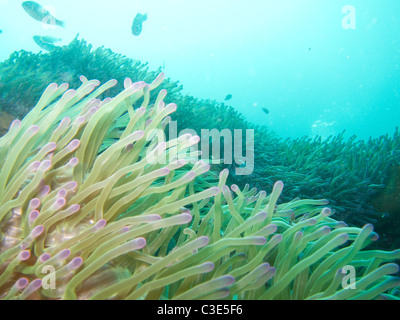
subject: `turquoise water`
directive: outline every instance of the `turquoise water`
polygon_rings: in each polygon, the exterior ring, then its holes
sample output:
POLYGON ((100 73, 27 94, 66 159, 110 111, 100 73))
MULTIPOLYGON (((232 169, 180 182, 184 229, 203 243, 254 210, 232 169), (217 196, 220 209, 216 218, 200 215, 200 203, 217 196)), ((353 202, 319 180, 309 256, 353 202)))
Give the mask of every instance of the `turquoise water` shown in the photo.
MULTIPOLYGON (((332 297, 337 298, 400 298, 399 280, 386 275, 400 275, 398 266, 390 262, 400 258, 400 249, 389 253, 358 250, 367 246, 374 250, 394 250, 400 247, 400 130, 392 137, 399 123, 399 2, 322 0, 240 1, 215 1, 165 0, 151 1, 37 0, 66 27, 44 25, 23 10, 23 1, 0 0, 0 137, 16 115, 21 118, 38 99, 44 82, 77 81, 79 75, 101 79, 115 76, 122 84, 125 75, 151 83, 157 75, 144 72, 106 50, 88 54, 86 44, 107 48, 133 59, 149 63, 150 70, 163 70, 168 78, 161 86, 138 83, 133 98, 106 99, 98 92, 83 98, 94 86, 81 77, 85 93, 68 90, 58 103, 55 96, 68 87, 51 85, 38 107, 24 121, 14 121, 10 132, 1 139, 0 170, 0 288, 0 298, 29 298, 28 280, 36 286, 34 298, 86 299, 90 297, 146 299, 189 298, 243 298, 294 299, 332 297), (199 161, 200 153, 192 153, 194 167, 182 166, 185 162, 165 163, 174 156, 184 155, 185 147, 198 142, 203 160, 219 159, 223 152, 223 163, 209 166, 199 161), (57 292, 42 291, 38 268, 53 261, 58 263, 57 292), (67 45, 78 35, 83 40, 48 55, 9 55, 18 50, 39 52, 53 44, 43 44, 43 37, 62 40, 55 45, 67 45), (321 136, 328 139, 281 139, 244 121, 232 108, 194 98, 217 100, 233 107, 255 124, 264 125, 283 137, 321 136), (346 291, 330 296, 337 289, 346 289, 339 273, 352 269, 360 291, 346 291), (174 140, 178 130, 193 126, 201 137, 192 137, 187 142, 174 140), (388 137, 367 142, 341 139, 343 130, 362 139, 388 134, 388 137), (199 131, 214 126, 224 127, 224 146, 220 148, 219 135, 199 131), (153 129, 166 127, 169 143, 153 129), (179 81, 188 97, 173 93, 178 86, 174 81, 179 81), (169 97, 175 98, 179 108, 171 118, 164 117, 176 109, 169 97), (146 249, 138 255, 121 256, 129 251, 142 249, 146 249), (204 280, 222 281, 222 285, 214 282, 193 289, 204 280), (236 128, 248 128, 245 142, 236 128), (161 103, 163 85, 171 94, 161 103), (133 20, 143 24, 132 27, 133 20)), ((129 81, 125 81, 126 94, 133 94, 129 81)))
POLYGON ((273 1, 267 0, 239 1, 149 0, 143 1, 45 0, 40 3, 66 23, 66 28, 44 26, 29 16, 21 7, 23 1, 0 0, 0 61, 5 60, 13 51, 22 49, 37 52, 41 50, 31 38, 35 35, 49 35, 63 38, 59 45, 67 44, 78 34, 95 47, 104 46, 137 60, 148 61, 152 70, 162 66, 167 76, 183 84, 185 92, 196 97, 221 101, 230 93, 233 97, 227 103, 241 112, 252 122, 266 125, 285 138, 319 134, 325 136, 346 130, 348 135, 355 134, 361 138, 375 137, 387 133, 392 134, 400 120, 400 44, 399 40, 400 20, 400 2, 395 0, 376 1, 306 0, 302 1, 288 0, 273 1), (344 29, 342 23, 346 15, 341 11, 346 4, 355 8, 355 29, 344 29), (137 13, 148 14, 142 33, 136 37, 131 34, 132 22, 137 13), (270 110, 267 116, 261 108, 270 110))

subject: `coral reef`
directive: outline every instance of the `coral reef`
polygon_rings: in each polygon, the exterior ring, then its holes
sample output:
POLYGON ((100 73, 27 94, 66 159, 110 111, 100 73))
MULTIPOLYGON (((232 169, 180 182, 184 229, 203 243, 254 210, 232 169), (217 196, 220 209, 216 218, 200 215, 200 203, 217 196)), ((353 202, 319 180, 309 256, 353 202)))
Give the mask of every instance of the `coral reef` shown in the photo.
MULTIPOLYGON (((256 163, 258 177, 254 178, 256 182, 272 184, 274 180, 281 179, 290 185, 285 193, 290 199, 297 196, 309 198, 310 197, 330 199, 335 208, 338 212, 336 216, 341 219, 360 225, 370 222, 377 223, 379 218, 382 214, 378 213, 376 209, 387 209, 382 207, 373 207, 370 202, 371 197, 384 189, 389 180, 391 168, 399 164, 400 158, 400 136, 397 128, 393 137, 385 136, 367 141, 359 140, 354 136, 346 141, 342 134, 323 140, 319 137, 313 138, 287 139, 283 144, 278 144, 271 165, 263 165, 256 163)), ((260 150, 263 146, 256 146, 260 150)))
POLYGON ((389 177, 388 181, 383 189, 372 197, 370 201, 371 205, 381 212, 386 212, 387 214, 382 216, 378 221, 377 228, 381 238, 382 246, 389 249, 400 247, 400 238, 399 234, 400 226, 400 166, 391 166, 389 170, 389 177))
MULTIPOLYGON (((179 106, 178 110, 170 117, 178 122, 178 130, 191 128, 200 134, 200 129, 254 129, 256 142, 254 173, 250 176, 235 176, 233 170, 228 178, 230 183, 234 183, 242 187, 247 183, 269 192, 277 180, 284 181, 285 185, 280 201, 287 202, 296 197, 315 199, 326 198, 335 210, 335 217, 353 225, 361 227, 366 223, 373 223, 383 230, 394 217, 392 213, 385 215, 386 208, 369 199, 384 189, 390 178, 390 168, 400 165, 400 140, 398 130, 391 136, 384 136, 366 141, 359 141, 354 137, 345 140, 344 133, 324 140, 320 138, 281 139, 265 127, 256 126, 247 122, 245 118, 231 107, 211 100, 200 100, 190 96, 181 94, 181 86, 176 82, 166 79, 155 91, 149 103, 155 103, 154 99, 161 90, 168 90, 168 96, 164 99, 167 104, 173 101, 179 106)), ((128 75, 134 82, 141 80, 148 82, 161 71, 149 71, 147 65, 127 58, 104 48, 94 49, 84 41, 76 39, 67 46, 58 47, 52 52, 44 54, 35 54, 23 51, 13 53, 9 59, 0 64, 0 109, 5 111, 20 119, 32 108, 49 82, 68 82, 74 87, 79 86, 79 75, 84 74, 89 78, 104 82, 113 77, 120 83, 110 89, 110 95, 114 95, 123 90, 123 80, 128 75)), ((390 237, 398 237, 398 231, 392 229, 390 237)), ((221 170, 230 166, 218 166, 221 170)))
POLYGON ((388 181, 382 191, 375 195, 371 201, 372 204, 382 212, 388 212, 394 215, 400 219, 400 166, 392 166, 389 171, 389 177, 388 181))
MULTIPOLYGON (((0 99, 0 110, 2 110, 2 102, 11 105, 25 106, 24 111, 8 106, 8 112, 21 119, 33 106, 49 82, 68 83, 73 87, 79 87, 79 76, 83 74, 90 79, 97 79, 101 82, 105 82, 112 78, 117 80, 118 84, 110 90, 110 95, 115 95, 123 89, 123 80, 128 76, 134 81, 144 81, 148 82, 155 78, 162 70, 150 71, 147 64, 132 60, 103 47, 93 50, 91 45, 82 40, 78 41, 77 36, 68 46, 55 48, 52 52, 36 54, 22 50, 14 53, 5 61, 1 63, 0 69, 0 99)), ((161 87, 156 89, 155 95, 162 89, 166 89, 171 97, 182 88, 177 83, 166 79, 161 87)))
POLYGON ((270 194, 245 186, 242 190, 236 185, 227 186, 228 170, 224 169, 216 176, 205 161, 197 160, 198 154, 192 147, 199 142, 199 137, 186 134, 168 141, 163 133, 177 105, 165 103, 166 90, 157 90, 163 79, 162 73, 150 84, 124 79, 124 90, 113 98, 98 99, 118 82, 111 80, 100 86, 100 82, 80 76, 81 86, 76 90, 68 90, 68 84, 49 84, 34 108, 21 120, 13 121, 8 132, 0 141, 0 299, 376 299, 395 299, 400 279, 394 276, 400 268, 393 261, 400 258, 400 251, 366 250, 366 246, 379 238, 370 223, 361 228, 351 227, 332 218, 332 210, 325 207, 329 201, 306 199, 277 204, 284 184, 276 181, 270 194), (357 289, 347 290, 343 285, 348 267, 354 268, 357 289))
MULTIPOLYGON (((329 199, 331 206, 336 210, 335 218, 356 226, 362 226, 367 223, 373 223, 383 239, 373 245, 377 248, 393 249, 399 246, 399 240, 398 217, 388 203, 396 204, 392 200, 399 197, 398 190, 390 186, 395 178, 394 169, 400 164, 400 136, 397 128, 392 138, 387 135, 365 141, 359 140, 354 136, 346 141, 342 134, 323 140, 319 137, 315 138, 287 139, 284 143, 276 144, 276 150, 271 150, 268 144, 266 154, 270 154, 262 164, 261 157, 256 157, 255 174, 252 181, 253 185, 264 189, 275 180, 284 180, 288 190, 283 194, 282 201, 288 201, 296 197, 317 199, 322 198, 329 199), (264 164, 270 159, 271 165, 264 164), (383 191, 386 198, 381 197, 383 191)), ((256 146, 256 154, 263 151, 262 139, 256 146)))

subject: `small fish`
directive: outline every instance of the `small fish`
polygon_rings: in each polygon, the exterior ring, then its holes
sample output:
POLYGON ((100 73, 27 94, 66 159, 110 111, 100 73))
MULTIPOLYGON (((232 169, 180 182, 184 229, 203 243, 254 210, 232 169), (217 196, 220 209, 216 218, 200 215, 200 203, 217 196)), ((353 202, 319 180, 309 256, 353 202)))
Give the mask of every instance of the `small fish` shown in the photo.
POLYGON ((266 114, 268 115, 269 114, 269 110, 265 108, 262 108, 262 111, 266 114))
POLYGON ((2 29, 1 31, 0 29, 0 34, 3 33, 2 29))
POLYGON ((138 36, 141 34, 142 30, 142 26, 143 22, 147 20, 147 14, 141 15, 143 14, 138 13, 134 19, 133 21, 132 28, 132 33, 134 36, 138 36))
POLYGON ((40 37, 42 41, 43 41, 49 44, 55 44, 55 43, 60 41, 62 40, 61 38, 57 38, 50 36, 44 36, 40 37))
POLYGON ((33 36, 33 38, 37 45, 43 49, 47 51, 51 51, 56 47, 53 43, 49 42, 48 43, 45 39, 50 37, 33 36))
POLYGON ((229 94, 225 97, 225 101, 228 101, 232 99, 232 95, 230 94, 229 94))
POLYGON ((33 1, 26 1, 22 3, 22 6, 27 13, 33 18, 36 20, 40 21, 45 24, 56 25, 60 26, 61 27, 65 27, 65 23, 64 22, 59 20, 54 17, 45 9, 39 4, 33 1))

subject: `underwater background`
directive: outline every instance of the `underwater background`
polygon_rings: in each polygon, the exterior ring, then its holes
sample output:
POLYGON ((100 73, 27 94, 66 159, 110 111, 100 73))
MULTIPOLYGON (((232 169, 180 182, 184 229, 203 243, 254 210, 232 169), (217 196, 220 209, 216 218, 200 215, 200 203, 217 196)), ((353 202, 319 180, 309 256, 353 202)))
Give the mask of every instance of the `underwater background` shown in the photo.
MULTIPOLYGON (((13 117, 22 118, 32 106, 27 106, 34 97, 38 98, 48 81, 76 82, 82 73, 104 81, 115 76, 121 83, 126 75, 115 67, 111 69, 109 61, 126 65, 127 59, 143 64, 144 70, 163 72, 175 84, 174 92, 183 97, 174 119, 178 121, 180 129, 195 129, 199 134, 202 129, 240 129, 262 127, 256 145, 255 171, 253 175, 235 178, 235 183, 249 183, 263 190, 270 190, 277 179, 286 182, 285 201, 298 197, 327 198, 344 220, 360 225, 371 221, 386 234, 389 227, 396 236, 386 240, 393 246, 400 241, 397 230, 400 204, 399 138, 397 128, 400 116, 399 99, 400 75, 399 71, 400 45, 396 35, 400 25, 396 12, 400 4, 392 0, 379 4, 374 1, 355 1, 350 5, 344 1, 252 1, 250 5, 237 1, 100 1, 49 1, 42 4, 47 11, 66 25, 62 26, 41 23, 31 17, 19 1, 0 0, 1 38, 0 61, 5 61, 14 52, 51 53, 39 56, 41 62, 23 62, 11 73, 6 61, 0 80, 1 88, 3 130, 7 128, 13 117), (35 82, 43 84, 24 96, 15 91, 18 80, 30 90, 35 82), (54 41, 49 48, 36 43, 36 37, 51 37, 54 41), (67 48, 63 53, 53 49, 67 48), (90 56, 90 50, 100 52, 90 56), (95 60, 99 54, 104 60, 95 60), (134 33, 135 24, 140 28, 134 33), (79 46, 77 39, 84 40, 79 46)), ((172 101, 180 100, 169 93, 172 101)))
MULTIPOLYGON (((131 241, 133 246, 148 256, 117 255, 92 277, 89 271, 98 254, 107 251, 106 241, 98 250, 89 245, 81 257, 77 248, 69 265, 60 262, 63 286, 59 292, 38 291, 37 298, 170 298, 223 297, 253 299, 347 298, 349 294, 337 288, 339 276, 335 272, 350 262, 356 265, 366 286, 353 294, 354 299, 380 298, 398 299, 400 279, 381 274, 398 274, 398 266, 392 263, 380 266, 383 262, 398 261, 400 254, 400 196, 399 67, 400 57, 398 1, 253 1, 249 4, 239 1, 65 1, 40 2, 47 14, 57 18, 56 25, 40 23, 43 17, 35 2, 0 0, 0 137, 0 209, 0 284, 0 298, 11 298, 24 283, 17 268, 28 274, 34 267, 18 266, 11 259, 16 242, 27 248, 28 241, 38 252, 55 254, 64 247, 62 237, 70 237, 69 243, 87 234, 81 230, 104 227, 103 213, 110 223, 104 230, 113 230, 127 221, 149 214, 149 236, 131 241), (142 132, 154 127, 165 130, 170 141, 173 120, 180 129, 193 129, 199 134, 202 129, 254 130, 254 147, 242 143, 243 149, 254 151, 254 159, 239 164, 198 162, 190 170, 187 165, 175 169, 146 166, 140 174, 118 178, 118 167, 127 171, 129 161, 144 160, 160 141, 122 145, 129 132, 140 141, 142 132), (234 234, 237 243, 261 246, 269 239, 265 263, 254 269, 267 249, 251 249, 225 255, 224 268, 215 270, 214 276, 194 277, 151 291, 157 280, 143 280, 139 287, 120 291, 115 277, 129 284, 146 265, 166 262, 175 250, 194 239, 205 249, 191 261, 183 255, 173 268, 164 270, 157 276, 168 275, 183 265, 192 268, 194 262, 204 262, 200 270, 210 270, 220 265, 202 261, 204 252, 230 241, 224 236, 234 234), (29 201, 28 190, 35 180, 24 182, 29 162, 43 155, 57 160, 40 185, 37 197, 29 201), (49 97, 31 111, 45 90, 67 90, 61 82, 88 93, 101 83, 109 89, 105 95, 100 89, 89 96, 105 100, 85 100, 84 94, 75 96, 72 106, 64 102, 72 93, 68 90, 55 107, 49 97), (64 235, 57 208, 40 188, 45 180, 58 203, 74 203, 69 210, 79 213, 73 221, 72 235, 64 235), (222 276, 221 291, 200 293, 194 288, 239 266, 230 276, 222 276), (31 145, 23 143, 25 135, 14 133, 20 122, 23 118, 22 127, 44 136, 31 145), (123 103, 107 98, 127 94, 133 82, 139 91, 123 103), (149 176, 153 177, 146 189, 123 189, 149 176), (96 276, 105 277, 104 287, 112 283, 110 290, 94 286, 96 276), (299 270, 306 261, 314 261, 298 274, 286 275, 285 269, 299 270), (259 226, 240 232, 260 220, 271 222, 264 230, 259 226), (238 167, 252 165, 251 173, 244 175, 236 174, 238 167), (100 160, 105 159, 109 169, 96 174, 100 160), (34 209, 20 226, 19 213, 34 209), (55 138, 62 145, 46 156, 55 138), (100 191, 99 186, 114 179, 119 182, 100 191), (58 225, 43 231, 38 221, 58 225), (41 209, 48 215, 53 208, 56 212, 48 219, 39 215, 41 209), (77 156, 65 165, 69 149, 77 156), (178 214, 158 224, 157 219, 173 213, 178 214), (6 279, 7 272, 14 275, 15 285, 6 279), (128 160, 127 153, 136 153, 136 160, 128 160), (55 127, 70 129, 64 136, 55 127), (33 242, 29 229, 41 240, 33 242), (58 181, 70 181, 67 189, 58 181), (90 221, 94 200, 97 204, 90 221), (69 127, 66 118, 75 120, 69 127), (48 86, 52 81, 61 86, 48 86), (253 278, 248 287, 242 285, 253 278), (298 242, 304 234, 304 244, 298 242)), ((44 263, 36 252, 24 250, 17 259, 44 263)), ((30 297, 29 287, 17 297, 30 297)), ((40 286, 30 277, 35 293, 40 286)), ((192 136, 190 144, 198 140, 192 136)))
POLYGON ((266 125, 283 137, 320 136, 326 137, 346 130, 346 138, 354 134, 363 139, 393 133, 400 117, 399 102, 399 82, 400 45, 398 37, 400 3, 394 0, 376 1, 309 0, 303 1, 285 0, 281 1, 255 0, 250 2, 219 0, 190 1, 180 0, 158 1, 154 0, 140 1, 49 0, 42 4, 53 10, 57 18, 66 22, 66 28, 51 26, 44 27, 28 16, 21 6, 22 1, 0 0, 1 39, 0 60, 4 60, 14 51, 22 49, 37 52, 41 50, 31 38, 35 35, 51 35, 62 39, 59 45, 66 45, 78 34, 95 47, 104 46, 133 59, 149 62, 150 68, 154 70, 162 66, 168 77, 181 82, 184 92, 199 98, 223 101, 227 94, 233 94, 229 104, 246 116, 248 120, 260 125, 266 125), (343 29, 342 22, 346 15, 341 11, 348 4, 356 9, 356 29, 343 29), (147 13, 148 18, 139 37, 131 34, 132 21, 137 13, 147 13), (265 115, 261 108, 268 108, 269 114, 265 115))

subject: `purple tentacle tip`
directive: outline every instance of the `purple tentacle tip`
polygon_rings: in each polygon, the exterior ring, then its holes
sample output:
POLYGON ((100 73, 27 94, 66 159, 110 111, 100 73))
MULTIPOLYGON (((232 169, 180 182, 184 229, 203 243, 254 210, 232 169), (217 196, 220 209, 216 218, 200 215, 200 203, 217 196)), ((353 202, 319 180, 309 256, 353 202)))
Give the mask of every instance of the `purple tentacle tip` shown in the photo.
POLYGON ((50 259, 51 258, 50 254, 46 253, 42 254, 39 258, 39 260, 42 264, 43 263, 50 259))
POLYGON ((29 286, 30 287, 31 287, 33 291, 35 291, 39 289, 40 287, 41 289, 42 284, 42 280, 40 279, 36 279, 34 280, 33 280, 29 286))
POLYGON ((202 236, 198 238, 195 241, 199 242, 201 247, 203 247, 209 244, 210 239, 208 239, 210 238, 206 236, 202 236))
POLYGON ((18 258, 20 261, 24 261, 29 259, 31 254, 29 250, 24 250, 20 252, 18 256, 18 258))
POLYGON ((75 258, 68 263, 68 267, 71 271, 74 270, 78 269, 83 263, 83 259, 81 257, 77 257, 75 258))
POLYGON ((204 267, 204 272, 209 272, 213 271, 215 267, 214 263, 210 262, 204 262, 206 263, 202 264, 203 269, 204 267))
POLYGON ((21 278, 15 282, 17 283, 15 284, 17 289, 20 290, 24 289, 29 283, 28 279, 26 278, 21 278))
POLYGON ((144 246, 145 248, 146 243, 146 239, 142 237, 135 239, 131 241, 133 248, 133 250, 138 250, 143 248, 144 246))
POLYGON ((28 218, 28 220, 31 226, 33 223, 39 215, 39 211, 38 210, 34 210, 30 212, 28 218))
POLYGON ((59 260, 64 260, 66 259, 70 256, 71 252, 69 249, 65 249, 61 251, 60 251, 57 256, 59 260))
POLYGON ((75 139, 71 141, 68 145, 69 146, 67 146, 70 151, 74 151, 75 149, 79 147, 80 143, 81 142, 77 139, 75 139))
POLYGON ((235 278, 234 277, 229 275, 226 275, 221 277, 217 280, 221 281, 221 285, 224 287, 228 287, 232 285, 235 281, 235 278))
POLYGON ((31 200, 29 204, 29 209, 33 210, 37 209, 40 205, 41 203, 40 199, 36 198, 35 198, 31 200))
POLYGON ((322 213, 323 216, 330 216, 332 214, 332 210, 329 208, 323 208, 321 213, 322 213))
POLYGON ((276 189, 280 191, 282 191, 284 186, 284 183, 281 181, 277 181, 274 185, 273 189, 275 190, 276 189))
POLYGON ((262 221, 266 219, 267 217, 267 212, 262 211, 262 212, 257 213, 255 216, 257 219, 258 220, 262 221))
POLYGON ((42 234, 44 230, 44 227, 41 225, 39 225, 35 227, 31 232, 31 236, 34 238, 36 238, 42 234))
POLYGON ((96 231, 103 228, 106 224, 107 223, 106 220, 102 219, 98 221, 94 226, 94 227, 96 231))
POLYGON ((44 171, 46 171, 51 168, 51 167, 52 164, 50 160, 46 160, 42 162, 39 168, 40 169, 44 171))
POLYGON ((179 215, 180 219, 181 219, 183 224, 188 223, 193 220, 191 219, 193 218, 191 214, 187 213, 183 213, 179 215))

